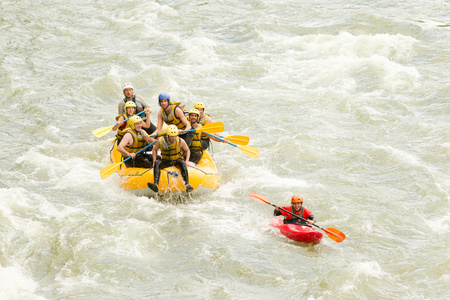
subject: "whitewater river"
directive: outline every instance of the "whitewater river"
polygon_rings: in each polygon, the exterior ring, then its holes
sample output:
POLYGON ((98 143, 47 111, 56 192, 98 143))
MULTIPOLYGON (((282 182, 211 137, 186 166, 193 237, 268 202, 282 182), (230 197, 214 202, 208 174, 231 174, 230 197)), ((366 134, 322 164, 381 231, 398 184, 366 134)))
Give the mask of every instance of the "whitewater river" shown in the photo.
POLYGON ((217 1, 51 1, 0 1, 0 111, 1 115, 0 224, 0 299, 450 299, 450 3, 444 0, 356 1, 241 0, 217 1), (152 120, 156 119, 158 93, 167 92, 190 109, 196 101, 203 101, 214 120, 225 123, 225 135, 249 135, 251 147, 259 149, 259 159, 252 159, 235 147, 215 142, 212 153, 223 179, 218 190, 181 199, 157 199, 151 196, 139 196, 119 188, 116 174, 102 181, 98 171, 109 164, 108 155, 114 133, 98 139, 90 131, 114 124, 123 84, 129 81, 153 108, 152 120), (346 234, 346 239, 338 244, 325 235, 319 245, 309 246, 289 240, 268 224, 274 207, 247 197, 250 192, 260 193, 276 204, 288 205, 291 195, 300 193, 322 228, 334 227, 346 234))

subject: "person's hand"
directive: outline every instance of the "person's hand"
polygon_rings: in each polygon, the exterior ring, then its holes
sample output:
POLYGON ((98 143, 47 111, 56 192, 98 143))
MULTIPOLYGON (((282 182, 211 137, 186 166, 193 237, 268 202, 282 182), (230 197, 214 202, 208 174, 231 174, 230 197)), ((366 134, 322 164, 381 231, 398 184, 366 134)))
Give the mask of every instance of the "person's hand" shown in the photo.
POLYGON ((279 205, 275 205, 275 209, 278 210, 279 210, 280 206, 279 208, 279 205))
POLYGON ((147 107, 146 109, 145 107, 145 113, 148 115, 152 112, 151 107, 147 107))
POLYGON ((311 226, 314 222, 313 220, 308 220, 308 222, 311 226))
POLYGON ((130 157, 134 160, 136 156, 136 154, 134 153, 130 153, 129 157, 130 157))

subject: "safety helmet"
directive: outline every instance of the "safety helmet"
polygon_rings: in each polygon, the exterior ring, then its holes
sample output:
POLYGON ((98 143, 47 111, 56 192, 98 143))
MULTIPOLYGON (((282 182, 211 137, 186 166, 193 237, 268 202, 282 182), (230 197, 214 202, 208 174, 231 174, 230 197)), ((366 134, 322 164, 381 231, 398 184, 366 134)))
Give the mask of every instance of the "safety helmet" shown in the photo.
POLYGON ((292 205, 294 203, 303 203, 303 198, 299 195, 294 195, 293 197, 292 195, 291 201, 292 205))
POLYGON ((189 110, 189 115, 192 114, 198 114, 196 115, 200 116, 200 114, 198 110, 199 109, 193 108, 189 110))
POLYGON ((177 136, 178 134, 178 129, 176 125, 169 125, 167 129, 167 135, 170 136, 177 136))
POLYGON ((197 108, 205 109, 205 106, 203 102, 197 102, 194 104, 194 108, 199 109, 197 108))
POLYGON ((136 110, 136 104, 132 101, 127 101, 124 106, 124 107, 125 112, 127 112, 127 108, 130 107, 134 107, 136 110))
POLYGON ((124 90, 128 88, 130 88, 134 90, 133 86, 129 83, 125 83, 123 89, 124 90))
POLYGON ((140 122, 142 122, 142 120, 140 116, 136 115, 135 115, 131 117, 128 121, 129 126, 133 129, 135 129, 135 123, 140 122))
POLYGON ((167 93, 161 93, 158 98, 159 101, 165 99, 169 100, 170 102, 170 95, 167 93))

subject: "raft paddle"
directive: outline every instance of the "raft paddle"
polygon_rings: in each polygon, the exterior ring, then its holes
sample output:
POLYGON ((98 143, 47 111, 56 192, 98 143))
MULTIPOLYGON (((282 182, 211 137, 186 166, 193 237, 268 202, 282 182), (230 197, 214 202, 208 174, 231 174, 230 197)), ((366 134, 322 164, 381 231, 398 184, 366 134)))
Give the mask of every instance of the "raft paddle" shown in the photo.
MULTIPOLYGON (((243 153, 252 158, 257 159, 259 155, 259 150, 250 146, 242 145, 237 145, 232 143, 228 141, 228 145, 229 144, 240 149, 243 153)), ((225 142, 225 140, 216 136, 213 135, 206 132, 204 132, 205 134, 221 141, 225 142)), ((212 124, 211 122, 210 124, 212 124)))
MULTIPOLYGON (((92 134, 98 138, 102 137, 109 133, 112 129, 114 127, 120 124, 116 123, 115 125, 106 127, 102 127, 92 131, 92 134)), ((137 114, 138 116, 146 112, 144 111, 141 112, 137 114)), ((122 122, 124 122, 130 119, 131 117, 126 119, 122 122)))
POLYGON ((221 122, 214 122, 205 125, 201 127, 196 129, 186 130, 181 131, 180 133, 184 133, 196 131, 196 132, 213 133, 223 132, 224 130, 224 124, 221 122))
MULTIPOLYGON (((119 163, 113 163, 105 167, 100 171, 100 175, 102 179, 105 179, 114 173, 118 168, 119 170, 120 165, 131 158, 131 156, 127 158, 119 163)), ((156 143, 156 141, 153 142, 142 149, 140 151, 136 152, 136 155, 143 151, 149 147, 156 143)))
POLYGON ((249 137, 245 136, 234 135, 232 136, 223 137, 225 136, 220 136, 218 137, 226 139, 232 143, 234 143, 240 145, 247 145, 249 142, 249 137))
MULTIPOLYGON (((311 224, 314 226, 321 229, 333 240, 339 243, 343 241, 346 237, 344 233, 343 233, 337 229, 333 228, 323 228, 315 224, 311 224)), ((255 193, 250 193, 248 197, 261 201, 265 203, 273 206, 276 207, 276 205, 269 202, 267 198, 262 195, 255 193)), ((298 218, 306 222, 307 222, 307 220, 280 207, 280 211, 281 210, 292 215, 293 216, 298 218)))

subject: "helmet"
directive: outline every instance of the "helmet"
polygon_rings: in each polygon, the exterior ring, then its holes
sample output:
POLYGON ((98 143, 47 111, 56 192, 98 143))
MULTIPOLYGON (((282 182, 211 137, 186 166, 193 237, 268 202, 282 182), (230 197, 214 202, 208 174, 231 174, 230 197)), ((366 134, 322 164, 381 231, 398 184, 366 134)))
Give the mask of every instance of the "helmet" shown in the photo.
POLYGON ((139 115, 135 115, 133 116, 128 120, 129 126, 133 129, 135 129, 135 123, 139 122, 143 122, 142 121, 141 117, 137 116, 139 115))
POLYGON ((199 109, 197 108, 205 109, 205 106, 203 102, 197 102, 194 104, 194 108, 199 109))
POLYGON ((159 101, 165 99, 170 100, 170 95, 167 93, 161 93, 159 96, 159 101))
POLYGON ((124 106, 125 113, 126 112, 128 107, 134 107, 136 110, 136 104, 132 101, 127 101, 124 106))
POLYGON ((134 89, 132 85, 129 83, 125 83, 123 89, 124 90, 128 88, 134 89))
POLYGON ((169 125, 167 129, 167 135, 170 136, 177 136, 178 134, 178 129, 176 125, 169 125))
POLYGON ((193 108, 189 110, 189 115, 192 114, 197 114, 199 117, 200 115, 199 111, 195 108, 193 108))
POLYGON ((303 203, 303 198, 299 195, 294 195, 293 197, 292 195, 291 201, 292 205, 294 203, 303 203))

